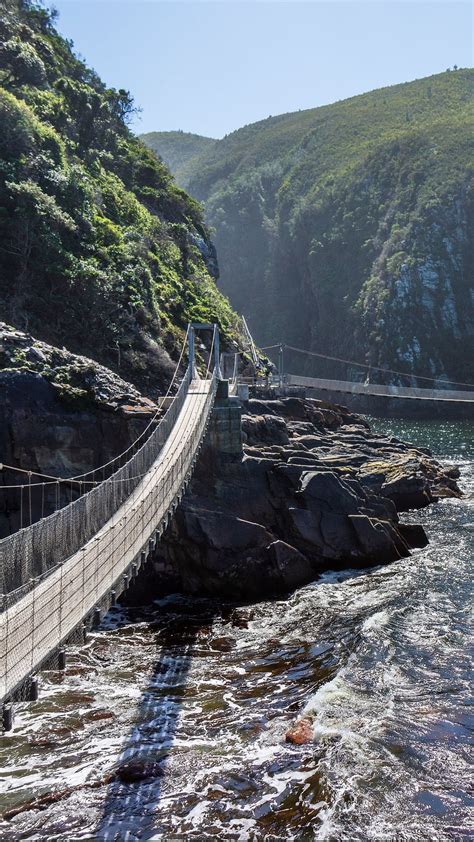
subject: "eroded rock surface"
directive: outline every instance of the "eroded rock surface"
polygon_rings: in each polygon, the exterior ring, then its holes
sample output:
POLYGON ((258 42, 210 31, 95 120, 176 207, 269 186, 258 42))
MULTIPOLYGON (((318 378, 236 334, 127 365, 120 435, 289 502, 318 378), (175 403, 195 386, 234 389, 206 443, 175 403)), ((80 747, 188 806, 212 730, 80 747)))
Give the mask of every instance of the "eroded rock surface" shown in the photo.
POLYGON ((342 407, 313 400, 290 398, 276 401, 251 400, 245 405, 242 426, 244 441, 244 459, 216 463, 216 453, 204 450, 191 486, 155 556, 153 567, 157 584, 193 593, 209 593, 239 599, 282 593, 312 580, 323 570, 341 567, 362 567, 390 562, 408 556, 412 548, 426 545, 427 538, 421 526, 400 523, 398 512, 428 505, 442 497, 460 496, 456 468, 442 468, 426 450, 417 449, 394 438, 373 433, 365 420, 342 407))
MULTIPOLYGON (((107 462, 125 450, 143 431, 156 410, 156 405, 135 388, 108 369, 89 359, 38 341, 28 334, 0 322, 0 459, 3 465, 17 466, 49 475, 65 477, 81 474, 107 462)), ((55 509, 57 490, 54 484, 43 489, 34 485, 31 495, 4 487, 29 482, 29 477, 4 468, 0 473, 0 538, 38 519, 55 509)), ((62 485, 62 504, 72 499, 72 489, 62 485)), ((41 479, 32 474, 33 484, 41 479)))

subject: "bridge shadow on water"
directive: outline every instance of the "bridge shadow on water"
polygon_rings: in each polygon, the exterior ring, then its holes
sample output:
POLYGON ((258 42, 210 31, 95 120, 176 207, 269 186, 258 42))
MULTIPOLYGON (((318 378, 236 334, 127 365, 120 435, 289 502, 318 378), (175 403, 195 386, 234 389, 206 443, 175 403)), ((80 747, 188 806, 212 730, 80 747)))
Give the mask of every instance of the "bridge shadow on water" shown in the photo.
POLYGON ((93 838, 104 842, 154 839, 160 834, 158 806, 162 796, 162 784, 166 771, 167 761, 174 743, 180 714, 187 689, 190 668, 197 646, 207 638, 219 609, 216 602, 201 600, 192 603, 184 599, 164 605, 162 612, 150 622, 150 632, 156 635, 156 646, 159 652, 150 677, 137 708, 133 729, 126 739, 116 764, 114 778, 110 783, 100 819, 93 838))

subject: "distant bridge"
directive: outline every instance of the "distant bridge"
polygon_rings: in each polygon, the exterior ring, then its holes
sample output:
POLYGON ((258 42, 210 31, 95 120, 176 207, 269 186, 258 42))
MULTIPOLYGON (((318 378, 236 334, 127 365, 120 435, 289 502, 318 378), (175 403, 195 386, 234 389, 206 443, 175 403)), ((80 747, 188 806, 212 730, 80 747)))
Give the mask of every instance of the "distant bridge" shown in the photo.
POLYGON ((464 410, 474 409, 474 384, 446 381, 446 388, 438 388, 439 380, 433 377, 422 376, 361 363, 303 349, 281 343, 265 347, 261 350, 274 351, 277 355, 277 365, 278 373, 272 376, 269 381, 270 385, 282 387, 295 386, 316 391, 319 395, 326 392, 337 393, 346 396, 368 396, 376 398, 389 398, 411 400, 428 404, 438 403, 448 405, 457 405, 464 410), (287 373, 284 367, 284 354, 285 350, 306 356, 343 364, 365 370, 368 376, 365 382, 324 378, 287 373), (424 381, 432 386, 421 387, 371 383, 368 378, 376 372, 380 372, 398 378, 403 377, 424 381), (469 387, 460 389, 449 388, 453 386, 469 387))
POLYGON ((309 377, 294 375, 284 375, 283 383, 287 385, 302 386, 307 388, 352 394, 415 399, 427 401, 456 402, 464 402, 474 404, 474 391, 434 389, 398 386, 387 384, 387 385, 309 377))

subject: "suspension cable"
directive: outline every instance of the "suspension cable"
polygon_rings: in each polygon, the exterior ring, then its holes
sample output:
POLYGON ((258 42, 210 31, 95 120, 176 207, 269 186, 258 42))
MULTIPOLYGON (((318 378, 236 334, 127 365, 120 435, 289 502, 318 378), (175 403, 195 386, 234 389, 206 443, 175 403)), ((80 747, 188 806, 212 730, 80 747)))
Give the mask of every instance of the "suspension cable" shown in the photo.
MULTIPOLYGON (((383 367, 377 366, 373 364, 359 362, 303 349, 282 343, 277 345, 269 346, 261 350, 270 350, 271 348, 282 347, 285 349, 315 357, 357 366, 371 370, 375 370, 407 377, 411 377, 432 382, 439 382, 439 378, 420 375, 410 372, 405 372, 383 367)), ((450 380, 443 380, 444 383, 450 383, 451 385, 464 386, 474 388, 474 384, 450 380)))
MULTIPOLYGON (((0 470, 4 469, 28 475, 33 475, 57 482, 66 482, 79 483, 84 482, 84 484, 98 485, 100 481, 90 480, 88 481, 83 479, 110 466, 133 450, 154 423, 162 408, 165 401, 168 397, 177 375, 184 353, 186 346, 186 342, 189 332, 189 325, 188 325, 181 349, 180 355, 166 393, 162 396, 154 414, 145 428, 129 446, 127 449, 107 462, 87 472, 69 477, 59 477, 35 471, 26 470, 21 468, 0 463, 0 470)), ((0 486, 0 488, 8 488, 9 486, 0 486)), ((21 485, 15 485, 16 489, 21 485)), ((39 485, 42 483, 37 483, 34 485, 39 485)))

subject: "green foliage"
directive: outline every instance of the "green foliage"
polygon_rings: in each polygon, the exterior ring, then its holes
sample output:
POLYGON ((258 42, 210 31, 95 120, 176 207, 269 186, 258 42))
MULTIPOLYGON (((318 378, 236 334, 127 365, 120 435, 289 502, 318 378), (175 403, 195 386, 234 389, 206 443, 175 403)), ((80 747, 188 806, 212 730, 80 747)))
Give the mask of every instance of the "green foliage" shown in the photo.
POLYGON ((169 131, 165 132, 151 132, 140 135, 142 141, 158 155, 178 178, 182 168, 186 167, 193 158, 207 151, 216 143, 214 139, 182 131, 169 131))
POLYGON ((178 187, 164 164, 130 132, 127 123, 135 107, 128 91, 110 89, 72 52, 71 45, 56 32, 52 15, 29 0, 6 0, 0 27, 0 300, 2 318, 49 342, 96 358, 147 389, 160 385, 167 376, 163 349, 174 356, 189 319, 218 320, 229 336, 236 333, 236 318, 213 282, 213 250, 199 204, 178 187))
MULTIPOLYGON (((445 373, 456 379, 474 379, 473 245, 472 116, 473 70, 463 69, 372 92, 324 107, 274 117, 239 129, 178 168, 180 183, 205 204, 207 220, 214 227, 221 268, 221 285, 236 307, 248 316, 262 345, 282 339, 327 354, 431 374, 445 373)), ((346 377, 344 366, 318 363, 318 372, 346 377)))

